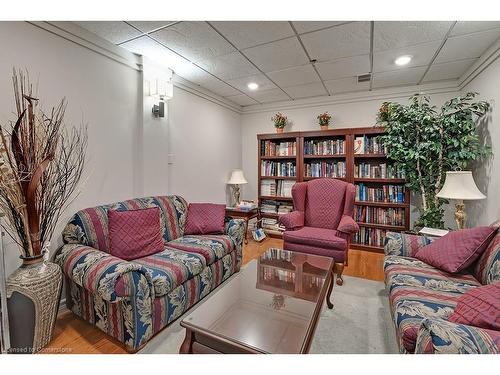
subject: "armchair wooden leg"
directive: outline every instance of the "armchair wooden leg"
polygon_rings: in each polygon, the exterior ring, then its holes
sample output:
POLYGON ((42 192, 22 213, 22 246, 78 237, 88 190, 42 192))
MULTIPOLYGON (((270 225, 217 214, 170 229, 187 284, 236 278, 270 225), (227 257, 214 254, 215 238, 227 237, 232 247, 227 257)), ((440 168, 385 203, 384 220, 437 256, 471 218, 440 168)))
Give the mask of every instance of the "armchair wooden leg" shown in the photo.
POLYGON ((336 282, 339 286, 343 285, 343 280, 342 275, 344 268, 344 263, 335 263, 334 267, 336 275, 337 275, 336 282))
POLYGON ((331 301, 331 295, 333 288, 335 278, 334 275, 334 270, 332 269, 330 277, 330 280, 326 297, 326 302, 329 309, 331 309, 333 308, 333 304, 331 301))

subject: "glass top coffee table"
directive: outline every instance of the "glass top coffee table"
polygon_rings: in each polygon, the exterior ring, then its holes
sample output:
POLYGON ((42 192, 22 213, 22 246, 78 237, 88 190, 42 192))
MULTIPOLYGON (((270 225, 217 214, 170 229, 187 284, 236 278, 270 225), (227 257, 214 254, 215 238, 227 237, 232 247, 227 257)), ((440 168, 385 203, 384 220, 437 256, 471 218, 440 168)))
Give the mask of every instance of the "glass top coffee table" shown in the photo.
MULTIPOLYGON (((269 249, 256 260, 252 261, 226 284, 212 294, 200 305, 181 321, 180 325, 186 328, 186 336, 179 353, 308 353, 325 297, 330 295, 333 285, 333 260, 330 258, 277 249, 269 249)), ((328 307, 334 306, 328 301, 328 307)))

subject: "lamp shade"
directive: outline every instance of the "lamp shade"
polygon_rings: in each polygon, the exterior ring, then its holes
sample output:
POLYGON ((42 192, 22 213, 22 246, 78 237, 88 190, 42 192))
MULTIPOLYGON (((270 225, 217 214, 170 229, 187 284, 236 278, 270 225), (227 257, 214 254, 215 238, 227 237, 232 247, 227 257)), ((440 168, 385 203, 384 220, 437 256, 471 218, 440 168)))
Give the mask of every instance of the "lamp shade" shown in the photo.
POLYGON ((244 176, 243 171, 239 169, 235 169, 237 170, 233 170, 229 181, 228 180, 228 184, 235 185, 244 184, 248 183, 244 176))
POLYGON ((475 200, 484 199, 487 197, 480 192, 473 178, 471 171, 451 171, 446 173, 446 177, 443 188, 435 195, 440 198, 460 200, 475 200))

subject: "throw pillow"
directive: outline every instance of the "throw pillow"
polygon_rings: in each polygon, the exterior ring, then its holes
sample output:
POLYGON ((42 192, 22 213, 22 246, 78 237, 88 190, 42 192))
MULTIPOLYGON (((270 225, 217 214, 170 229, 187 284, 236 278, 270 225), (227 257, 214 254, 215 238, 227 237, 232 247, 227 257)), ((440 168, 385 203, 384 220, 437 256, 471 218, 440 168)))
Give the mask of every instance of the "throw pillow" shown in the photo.
POLYGON ((496 228, 489 226, 484 226, 450 232, 444 236, 423 247, 416 253, 415 257, 423 262, 450 273, 456 273, 464 270, 472 264, 484 251, 496 232, 496 228))
POLYGON ((201 203, 191 203, 188 207, 187 217, 184 234, 190 234, 194 235, 201 234, 219 234, 224 233, 225 205, 221 204, 201 203))
POLYGON ((500 331, 500 282, 471 289, 458 298, 457 304, 453 312, 448 319, 451 323, 464 324, 487 329, 500 331))
POLYGON ((110 245, 110 254, 119 258, 126 260, 132 260, 154 254, 163 250, 164 246, 160 223, 160 212, 158 207, 144 209, 119 211, 113 210, 108 210, 108 221, 110 245))

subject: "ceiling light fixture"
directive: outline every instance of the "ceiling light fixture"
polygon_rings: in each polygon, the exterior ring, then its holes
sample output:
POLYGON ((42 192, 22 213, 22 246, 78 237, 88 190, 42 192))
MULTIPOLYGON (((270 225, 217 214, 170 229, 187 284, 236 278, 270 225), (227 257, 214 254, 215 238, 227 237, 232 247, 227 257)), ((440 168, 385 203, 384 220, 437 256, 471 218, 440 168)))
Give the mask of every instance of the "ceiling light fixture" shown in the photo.
POLYGON ((255 90, 258 89, 259 85, 257 83, 251 82, 252 83, 248 83, 247 87, 251 90, 255 90))
POLYGON ((408 64, 411 61, 412 57, 413 56, 406 55, 398 57, 395 61, 395 64, 399 66, 403 66, 408 64))

